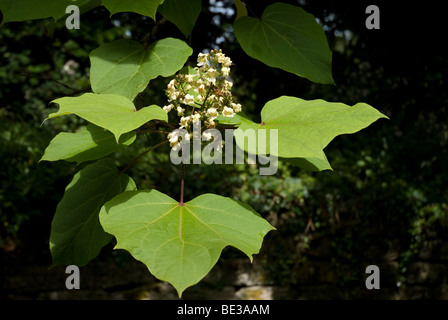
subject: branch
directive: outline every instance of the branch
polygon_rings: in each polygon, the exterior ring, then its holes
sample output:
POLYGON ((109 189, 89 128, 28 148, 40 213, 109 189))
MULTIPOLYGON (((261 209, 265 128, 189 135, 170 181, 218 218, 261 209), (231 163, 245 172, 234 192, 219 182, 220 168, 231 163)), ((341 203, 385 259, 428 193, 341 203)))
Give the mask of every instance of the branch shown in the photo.
POLYGON ((123 174, 126 171, 132 166, 142 157, 146 154, 152 151, 158 147, 169 142, 168 140, 165 140, 154 146, 146 150, 135 158, 123 169, 119 172, 119 175, 123 174))

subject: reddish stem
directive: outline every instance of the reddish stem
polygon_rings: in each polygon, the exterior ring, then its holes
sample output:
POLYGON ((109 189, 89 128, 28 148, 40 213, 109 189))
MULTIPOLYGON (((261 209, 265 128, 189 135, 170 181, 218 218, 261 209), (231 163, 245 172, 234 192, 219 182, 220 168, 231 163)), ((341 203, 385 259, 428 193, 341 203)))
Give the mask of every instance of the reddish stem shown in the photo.
POLYGON ((183 162, 182 163, 181 180, 181 186, 180 199, 179 204, 180 206, 184 206, 184 186, 185 166, 183 162))

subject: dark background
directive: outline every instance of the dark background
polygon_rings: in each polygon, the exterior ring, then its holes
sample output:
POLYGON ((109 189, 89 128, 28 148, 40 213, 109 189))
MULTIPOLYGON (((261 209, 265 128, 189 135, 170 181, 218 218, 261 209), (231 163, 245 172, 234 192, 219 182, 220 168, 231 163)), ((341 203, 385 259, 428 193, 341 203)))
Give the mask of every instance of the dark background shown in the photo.
MULTIPOLYGON (((252 270, 262 270, 263 280, 256 282, 260 287, 274 288, 273 299, 371 299, 448 299, 448 267, 447 219, 448 215, 447 158, 448 126, 445 40, 447 36, 443 7, 427 1, 414 4, 385 1, 282 1, 301 6, 316 17, 324 27, 333 55, 334 86, 315 84, 279 69, 270 68, 246 56, 231 32, 235 15, 233 1, 203 1, 204 7, 191 36, 186 40, 194 50, 191 63, 201 50, 219 47, 233 60, 234 96, 238 98, 246 113, 256 120, 265 102, 283 95, 348 103, 366 102, 388 116, 391 120, 380 120, 357 134, 337 137, 325 150, 334 172, 312 173, 283 164, 275 176, 258 176, 258 170, 249 167, 193 165, 187 169, 186 201, 207 191, 246 201, 278 229, 268 234, 252 270), (381 290, 374 292, 366 290, 364 284, 366 265, 377 264, 381 271, 381 290), (380 30, 367 30, 365 9, 371 3, 380 8, 380 30)), ((0 29, 0 299, 59 298, 50 292, 63 292, 65 275, 61 272, 57 281, 47 273, 51 260, 48 247, 50 227, 55 208, 72 176, 79 168, 61 161, 54 163, 38 162, 50 140, 60 131, 74 131, 83 121, 73 117, 63 117, 40 124, 55 107, 49 103, 55 98, 90 91, 88 53, 103 43, 126 37, 141 41, 154 26, 152 19, 129 13, 116 14, 110 19, 106 9, 98 8, 81 16, 81 30, 67 30, 62 20, 51 35, 43 21, 8 23, 0 29), (69 59, 77 64, 71 73, 62 70, 69 59)), ((165 148, 146 157, 129 171, 140 189, 154 188, 178 198, 179 170, 169 163, 165 148)), ((240 259, 245 258, 236 250, 228 247, 208 280, 185 292, 185 298, 229 297, 207 294, 221 292, 234 285, 234 292, 252 284, 235 281, 231 274, 241 268, 240 259)), ((83 272, 111 272, 104 269, 116 263, 143 269, 124 252, 113 252, 111 243, 83 272)), ((111 298, 113 292, 135 288, 141 284, 140 278, 104 289, 105 284, 84 282, 87 298, 111 298)), ((165 104, 164 89, 168 79, 157 78, 136 100, 136 104, 165 104)), ((158 25, 152 41, 169 36, 186 39, 173 24, 166 22, 158 25)), ((145 145, 144 140, 113 156, 119 165, 125 166, 145 145)), ((275 1, 247 0, 248 4, 259 17, 266 6, 275 1)), ((151 289, 158 284, 148 272, 141 276, 151 279, 151 289)))

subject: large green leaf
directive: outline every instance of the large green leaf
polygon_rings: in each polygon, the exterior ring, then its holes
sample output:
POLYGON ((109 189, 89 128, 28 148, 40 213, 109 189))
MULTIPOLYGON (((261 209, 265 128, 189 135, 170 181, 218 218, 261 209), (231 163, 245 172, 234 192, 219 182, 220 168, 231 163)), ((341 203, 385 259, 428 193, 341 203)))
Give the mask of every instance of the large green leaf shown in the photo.
POLYGON ((354 133, 368 126, 378 119, 387 117, 374 108, 364 103, 359 103, 352 107, 342 103, 329 102, 322 100, 305 100, 298 98, 286 96, 281 97, 270 101, 263 108, 261 112, 262 123, 242 123, 234 133, 238 146, 251 153, 257 154, 259 149, 264 150, 271 154, 276 155, 280 158, 303 158, 319 169, 331 169, 323 150, 337 135, 354 133), (266 130, 266 137, 265 141, 260 140, 253 144, 244 143, 244 137, 248 135, 246 130, 254 130, 257 137, 260 130, 266 130), (270 129, 276 129, 278 135, 277 151, 270 147, 270 129))
POLYGON ((167 19, 175 24, 183 34, 187 37, 191 34, 197 19, 201 11, 202 5, 202 0, 191 0, 187 1, 183 0, 165 0, 163 4, 158 9, 161 14, 167 19))
POLYGON ((164 121, 167 121, 167 114, 163 109, 155 105, 145 107, 137 111, 131 100, 123 96, 112 94, 100 94, 86 93, 77 97, 65 97, 57 99, 51 102, 59 104, 59 108, 58 112, 50 114, 47 119, 70 114, 75 114, 96 125, 111 131, 114 135, 118 144, 119 139, 122 134, 129 132, 139 127, 148 121, 156 119, 164 121))
POLYGON ((101 0, 55 0, 51 1, 33 0, 2 0, 0 3, 0 9, 3 14, 3 19, 2 24, 9 22, 30 20, 48 18, 53 18, 57 20, 66 15, 66 8, 70 5, 77 5, 80 9, 80 13, 91 9, 101 4, 101 0))
POLYGON ((103 0, 104 6, 110 11, 111 15, 120 12, 133 12, 150 17, 151 17, 154 21, 158 6, 165 0, 142 0, 138 1, 134 0, 103 0))
POLYGON ((111 159, 106 158, 89 165, 77 173, 66 189, 63 197, 57 207, 55 215, 51 225, 50 246, 54 265, 67 265, 74 264, 80 266, 86 265, 89 261, 97 256, 103 246, 110 242, 112 236, 104 232, 100 224, 98 215, 104 203, 126 190, 136 190, 135 182, 128 176, 123 174, 119 175, 118 171, 111 159))
POLYGON ((211 194, 202 195, 181 206, 178 202, 166 195, 155 190, 131 191, 120 194, 104 205, 100 213, 100 221, 105 231, 114 235, 117 239, 117 247, 127 250, 138 260, 142 261, 148 268, 153 275, 162 280, 170 282, 177 290, 180 296, 184 290, 200 281, 211 269, 216 263, 223 248, 227 246, 232 246, 241 250, 252 260, 252 255, 258 253, 264 236, 274 228, 251 208, 244 203, 220 196, 211 194))
POLYGON ((244 51, 250 56, 270 66, 279 68, 318 83, 333 84, 331 65, 332 56, 322 27, 318 25, 314 17, 299 7, 281 3, 274 3, 266 8, 261 19, 247 16, 237 19, 234 24, 234 32, 244 51))
POLYGON ((85 127, 81 127, 80 130, 74 133, 67 133, 63 132, 58 134, 50 143, 40 161, 52 161, 63 160, 76 162, 79 164, 86 161, 95 160, 122 149, 134 142, 136 138, 136 133, 133 131, 122 135, 117 143, 113 134, 109 131, 91 124, 89 124, 85 127))
POLYGON ((122 95, 132 100, 147 87, 149 81, 161 75, 165 77, 170 76, 182 68, 188 58, 192 53, 192 49, 183 41, 172 38, 166 38, 153 43, 146 48, 136 41, 125 39, 118 40, 113 42, 107 43, 92 51, 90 55, 91 64, 90 77, 92 89, 95 93, 106 93, 122 95))

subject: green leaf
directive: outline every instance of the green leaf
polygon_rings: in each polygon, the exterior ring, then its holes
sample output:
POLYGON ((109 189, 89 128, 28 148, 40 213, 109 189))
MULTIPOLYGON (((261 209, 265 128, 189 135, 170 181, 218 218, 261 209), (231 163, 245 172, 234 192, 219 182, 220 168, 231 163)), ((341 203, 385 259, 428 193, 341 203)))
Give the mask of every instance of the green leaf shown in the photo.
POLYGON ((110 242, 112 236, 106 233, 101 226, 98 217, 101 207, 112 198, 126 190, 135 190, 136 186, 133 180, 125 174, 119 175, 118 171, 111 159, 106 158, 89 165, 77 173, 66 189, 63 197, 58 205, 51 225, 50 248, 53 260, 53 265, 67 265, 74 264, 80 266, 86 265, 89 261, 97 256, 103 246, 110 242))
POLYGON ((154 21, 158 6, 165 0, 142 0, 138 1, 134 0, 103 0, 104 6, 111 12, 111 16, 116 13, 121 12, 133 12, 150 17, 151 17, 154 21))
POLYGON ((244 123, 248 124, 252 124, 254 122, 253 121, 249 119, 247 115, 243 112, 239 112, 232 117, 226 117, 221 114, 214 120, 220 124, 225 124, 234 125, 237 127, 244 123))
POLYGON ((83 12, 92 8, 100 5, 101 1, 97 0, 61 0, 53 1, 31 0, 2 0, 0 3, 0 9, 3 14, 3 19, 2 24, 9 22, 31 20, 49 18, 59 19, 66 15, 66 8, 70 5, 76 5, 80 8, 80 12, 83 12))
POLYGON ((387 117, 374 108, 364 103, 359 103, 352 107, 342 103, 329 102, 322 100, 305 100, 293 97, 283 96, 268 102, 261 111, 262 123, 243 123, 233 132, 239 147, 251 153, 256 154, 260 148, 280 158, 304 158, 317 168, 331 169, 323 151, 324 149, 337 135, 354 133, 368 126, 378 119, 387 117), (266 145, 257 143, 248 145, 242 141, 247 130, 254 130, 257 137, 260 130, 266 130, 266 145), (270 129, 276 129, 278 134, 277 153, 270 145, 270 129))
POLYGON ((332 55, 328 45, 326 37, 322 27, 318 25, 313 15, 306 12, 302 8, 282 3, 274 3, 266 8, 261 18, 247 17, 241 17, 234 22, 234 32, 244 51, 253 58, 259 60, 269 66, 279 68, 318 83, 329 84, 334 84, 331 71, 331 65, 332 55))
POLYGON ((217 261, 223 248, 230 245, 242 251, 252 260, 252 255, 259 252, 263 238, 273 227, 246 204, 221 196, 210 194, 201 195, 182 206, 176 201, 168 196, 155 190, 145 190, 143 191, 131 191, 120 194, 104 205, 100 213, 100 223, 107 232, 113 234, 117 239, 116 248, 121 248, 127 250, 138 260, 142 261, 154 276, 161 280, 168 281, 177 289, 179 296, 188 287, 197 283, 210 271, 217 261))
POLYGON ((327 159, 327 158, 324 152, 322 150, 322 156, 318 158, 287 158, 281 157, 277 159, 279 160, 304 169, 310 171, 314 171, 333 170, 327 159))
POLYGON ((57 99, 51 102, 59 104, 59 109, 57 113, 50 114, 47 119, 65 115, 74 114, 96 125, 111 131, 114 135, 118 144, 119 139, 122 134, 129 132, 139 127, 148 121, 156 119, 164 121, 167 121, 167 114, 163 109, 155 105, 145 107, 137 111, 132 101, 122 96, 111 94, 100 94, 86 93, 77 97, 65 97, 57 99))
POLYGON ((90 78, 92 89, 95 93, 106 93, 122 95, 132 100, 147 87, 149 81, 159 76, 166 77, 172 75, 183 67, 186 61, 193 51, 184 41, 172 38, 166 38, 153 43, 146 49, 139 43, 135 41, 124 39, 105 44, 92 51, 90 55, 91 66, 90 73, 90 78))
POLYGON ((161 14, 167 19, 176 25, 183 34, 187 37, 191 34, 197 19, 201 11, 202 5, 202 0, 191 0, 187 1, 183 0, 165 0, 163 4, 158 9, 161 14))
POLYGON ((59 133, 50 143, 40 161, 52 161, 63 160, 75 162, 78 164, 87 161, 99 159, 114 152, 118 151, 133 143, 136 138, 136 134, 134 131, 125 134, 121 136, 118 145, 113 134, 105 129, 90 124, 85 127, 81 127, 79 131, 75 133, 59 133))
POLYGON ((235 5, 237 10, 237 16, 235 20, 236 20, 242 17, 247 16, 247 10, 245 6, 242 2, 241 0, 234 0, 235 5))

